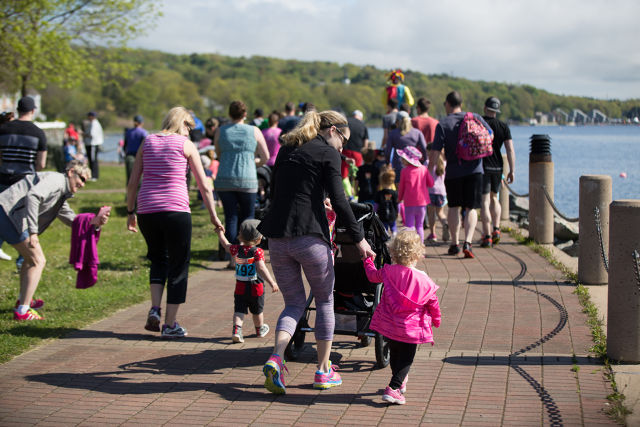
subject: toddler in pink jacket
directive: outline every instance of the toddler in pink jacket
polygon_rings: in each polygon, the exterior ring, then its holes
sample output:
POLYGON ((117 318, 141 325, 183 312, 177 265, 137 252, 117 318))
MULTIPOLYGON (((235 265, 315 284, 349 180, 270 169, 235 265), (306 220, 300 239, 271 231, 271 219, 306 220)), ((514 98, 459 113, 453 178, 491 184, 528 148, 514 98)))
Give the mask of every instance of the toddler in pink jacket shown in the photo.
POLYGON ((427 168, 420 163, 421 154, 419 150, 414 147, 409 146, 402 150, 396 152, 401 159, 404 167, 401 171, 400 179, 398 189, 398 200, 404 203, 404 215, 403 219, 405 227, 414 228, 423 241, 424 240, 423 227, 428 205, 430 200, 428 188, 434 186, 434 180, 427 168))
POLYGON ((432 325, 438 328, 442 319, 436 292, 438 287, 426 273, 415 268, 417 261, 423 258, 424 248, 422 240, 414 229, 405 228, 396 235, 389 247, 394 264, 383 266, 379 271, 375 267, 372 258, 365 260, 364 265, 367 277, 372 282, 385 283, 380 302, 373 315, 370 328, 380 333, 388 339, 390 352, 391 379, 383 394, 383 400, 390 403, 404 404, 408 374, 419 343, 433 343, 432 325))

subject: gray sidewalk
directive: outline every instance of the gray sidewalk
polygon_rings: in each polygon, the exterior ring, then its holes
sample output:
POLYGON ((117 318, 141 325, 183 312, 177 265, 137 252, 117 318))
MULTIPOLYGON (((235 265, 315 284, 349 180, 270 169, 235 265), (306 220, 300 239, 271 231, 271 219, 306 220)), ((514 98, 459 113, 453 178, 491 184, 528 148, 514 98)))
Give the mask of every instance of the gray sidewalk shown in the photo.
MULTIPOLYGON (((277 397, 264 390, 261 368, 271 352, 273 333, 263 340, 255 337, 250 319, 245 324, 246 336, 244 344, 233 344, 230 339, 234 283, 231 273, 223 269, 224 262, 211 263, 211 268, 191 276, 187 301, 178 316, 190 335, 181 341, 164 341, 143 329, 149 303, 139 304, 60 339, 41 346, 0 366, 0 425, 162 425, 327 424, 356 425, 397 424, 480 425, 583 425, 614 424, 604 413, 611 388, 603 375, 603 365, 588 352, 592 344, 588 327, 572 285, 542 257, 505 235, 500 245, 492 249, 474 248, 476 259, 470 260, 446 255, 447 245, 428 246, 427 257, 419 265, 438 283, 443 326, 435 330, 435 346, 421 345, 410 373, 406 406, 383 405, 380 395, 390 379, 390 368, 376 369, 373 345, 363 349, 354 337, 336 335, 331 359, 339 366, 344 385, 325 392, 311 389, 315 367, 315 347, 310 335, 299 362, 288 362, 287 395, 277 397)), ((265 319, 273 328, 283 304, 280 294, 267 294, 265 319)))

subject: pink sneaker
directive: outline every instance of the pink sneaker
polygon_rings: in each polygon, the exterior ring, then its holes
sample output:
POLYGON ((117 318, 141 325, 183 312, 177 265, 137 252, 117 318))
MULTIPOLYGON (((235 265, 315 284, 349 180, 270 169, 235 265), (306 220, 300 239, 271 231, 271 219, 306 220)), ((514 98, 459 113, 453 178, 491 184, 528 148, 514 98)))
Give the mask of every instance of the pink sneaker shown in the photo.
POLYGON ((408 375, 407 375, 404 380, 401 386, 400 391, 403 394, 405 394, 407 388, 406 388, 408 380, 408 375))
POLYGON ((405 397, 400 390, 395 390, 387 386, 385 390, 383 395, 382 400, 390 403, 402 405, 406 403, 405 397))
MULTIPOLYGON (((44 305, 44 301, 41 299, 32 299, 30 304, 30 308, 38 310, 36 309, 38 309, 42 308, 44 305)), ((17 309, 21 301, 17 300, 15 306, 17 309)))
POLYGON ((337 386, 341 385, 342 381, 340 375, 336 372, 337 366, 333 365, 329 360, 329 372, 325 373, 319 370, 316 371, 314 381, 313 388, 318 389, 326 389, 337 386))
POLYGON ((288 372, 283 360, 279 355, 273 354, 268 360, 263 367, 263 372, 266 378, 264 384, 265 388, 275 394, 286 394, 286 389, 284 377, 284 371, 288 372))
POLYGON ((25 314, 20 314, 16 311, 14 309, 14 320, 22 321, 31 320, 41 320, 44 318, 38 314, 35 310, 30 308, 25 314))

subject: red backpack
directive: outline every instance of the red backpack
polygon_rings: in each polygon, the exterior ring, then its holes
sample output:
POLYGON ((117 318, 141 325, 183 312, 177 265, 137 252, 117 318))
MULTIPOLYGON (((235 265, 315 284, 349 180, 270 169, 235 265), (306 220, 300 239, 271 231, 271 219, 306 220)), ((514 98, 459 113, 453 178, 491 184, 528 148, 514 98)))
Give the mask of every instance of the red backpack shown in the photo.
POLYGON ((460 125, 458 139, 458 143, 456 147, 456 155, 459 161, 466 160, 475 160, 489 156, 493 154, 493 147, 492 143, 494 135, 492 131, 486 128, 478 118, 471 112, 467 112, 464 117, 460 125))

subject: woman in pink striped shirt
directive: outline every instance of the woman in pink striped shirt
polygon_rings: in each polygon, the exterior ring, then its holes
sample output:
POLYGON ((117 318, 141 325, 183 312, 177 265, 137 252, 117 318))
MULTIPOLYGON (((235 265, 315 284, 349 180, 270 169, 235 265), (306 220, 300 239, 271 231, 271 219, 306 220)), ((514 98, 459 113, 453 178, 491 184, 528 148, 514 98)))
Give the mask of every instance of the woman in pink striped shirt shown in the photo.
POLYGON ((211 223, 218 229, 224 229, 216 213, 211 187, 207 179, 196 147, 188 138, 189 132, 195 125, 193 118, 184 107, 173 107, 163 120, 161 133, 148 135, 138 150, 128 186, 127 204, 128 214, 127 228, 134 233, 138 224, 148 247, 147 257, 151 261, 150 282, 152 304, 144 329, 161 333, 163 338, 179 338, 187 335, 187 331, 176 320, 178 308, 186 299, 192 225, 186 176, 189 167, 193 173, 210 215, 211 223), (167 301, 164 325, 160 328, 162 297, 167 282, 167 301), (138 191, 142 174, 144 179, 138 191))

